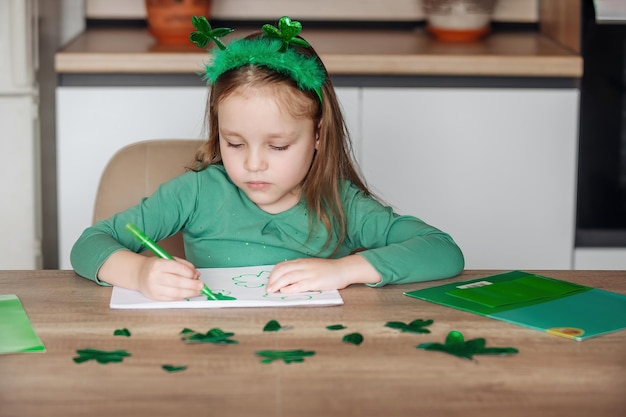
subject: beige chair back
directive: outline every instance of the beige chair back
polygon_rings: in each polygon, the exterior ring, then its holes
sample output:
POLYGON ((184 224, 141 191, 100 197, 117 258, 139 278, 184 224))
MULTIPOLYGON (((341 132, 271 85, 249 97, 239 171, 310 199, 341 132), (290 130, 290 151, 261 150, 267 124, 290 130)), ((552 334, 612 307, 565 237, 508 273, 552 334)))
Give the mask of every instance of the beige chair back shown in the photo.
MULTIPOLYGON (((142 141, 127 146, 119 150, 109 161, 101 177, 96 197, 93 218, 93 222, 108 218, 118 212, 122 211, 139 203, 141 198, 151 195, 162 183, 185 172, 185 168, 192 165, 196 151, 203 142, 202 140, 184 140, 163 139, 142 141)), ((184 258, 184 251, 181 234, 177 234, 159 242, 162 247, 172 255, 184 258)))

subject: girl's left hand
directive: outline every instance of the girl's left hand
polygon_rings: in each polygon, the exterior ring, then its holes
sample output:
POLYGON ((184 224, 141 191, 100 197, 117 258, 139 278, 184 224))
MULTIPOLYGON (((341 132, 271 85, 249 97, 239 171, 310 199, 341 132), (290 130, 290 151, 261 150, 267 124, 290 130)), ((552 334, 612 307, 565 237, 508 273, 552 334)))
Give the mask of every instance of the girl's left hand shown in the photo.
POLYGON ((266 290, 269 294, 280 291, 285 294, 312 291, 324 291, 342 289, 353 283, 377 283, 380 279, 378 272, 362 257, 358 255, 351 255, 344 258, 338 259, 305 258, 282 262, 276 265, 270 274, 266 290))

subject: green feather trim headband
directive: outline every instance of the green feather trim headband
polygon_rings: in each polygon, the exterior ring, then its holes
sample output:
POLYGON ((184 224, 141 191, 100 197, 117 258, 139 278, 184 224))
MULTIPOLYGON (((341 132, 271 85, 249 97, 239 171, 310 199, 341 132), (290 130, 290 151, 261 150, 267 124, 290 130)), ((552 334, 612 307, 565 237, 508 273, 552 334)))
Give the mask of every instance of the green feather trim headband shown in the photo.
POLYGON ((213 58, 211 62, 205 65, 206 77, 209 83, 214 84, 223 73, 246 65, 253 65, 266 67, 289 77, 295 81, 298 88, 304 91, 314 91, 322 102, 322 87, 326 77, 325 72, 316 57, 301 54, 288 46, 295 45, 306 47, 311 47, 305 40, 297 37, 302 29, 300 22, 293 21, 288 17, 283 17, 278 21, 278 28, 268 24, 263 26, 263 36, 253 39, 239 39, 232 42, 227 46, 218 39, 234 31, 228 28, 219 28, 213 29, 205 17, 199 17, 193 16, 192 22, 197 31, 190 34, 190 40, 203 49, 211 41, 215 42, 219 49, 212 51, 213 58))

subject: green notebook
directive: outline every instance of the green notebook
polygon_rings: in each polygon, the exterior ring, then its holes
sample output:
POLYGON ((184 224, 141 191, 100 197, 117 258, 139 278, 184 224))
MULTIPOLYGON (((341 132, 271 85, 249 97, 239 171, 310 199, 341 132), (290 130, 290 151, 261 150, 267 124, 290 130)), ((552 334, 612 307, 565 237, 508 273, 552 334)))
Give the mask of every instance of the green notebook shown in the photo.
POLYGON ((580 341, 584 339, 620 330, 626 329, 626 295, 593 288, 522 271, 509 272, 461 282, 457 282, 405 293, 405 295, 500 320, 580 341))
POLYGON ((39 337, 34 330, 28 317, 19 299, 16 295, 0 295, 0 354, 30 352, 45 352, 45 347, 39 337))

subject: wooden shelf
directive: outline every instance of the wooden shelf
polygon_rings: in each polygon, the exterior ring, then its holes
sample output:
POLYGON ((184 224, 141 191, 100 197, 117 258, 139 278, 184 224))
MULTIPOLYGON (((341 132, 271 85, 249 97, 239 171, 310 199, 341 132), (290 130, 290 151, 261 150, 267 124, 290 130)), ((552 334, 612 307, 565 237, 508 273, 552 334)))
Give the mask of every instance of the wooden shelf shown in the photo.
MULTIPOLYGON (((581 56, 541 33, 534 32, 492 33, 479 42, 460 44, 440 42, 421 30, 335 30, 314 29, 306 31, 305 36, 318 52, 331 74, 377 75, 434 75, 467 76, 564 77, 578 78, 582 76, 583 65, 581 56)), ((57 73, 129 73, 180 74, 201 72, 209 54, 198 49, 195 45, 169 46, 157 44, 145 28, 107 29, 99 28, 87 30, 55 55, 55 66, 57 73)), ((238 30, 237 37, 245 36, 246 30, 238 30)))

